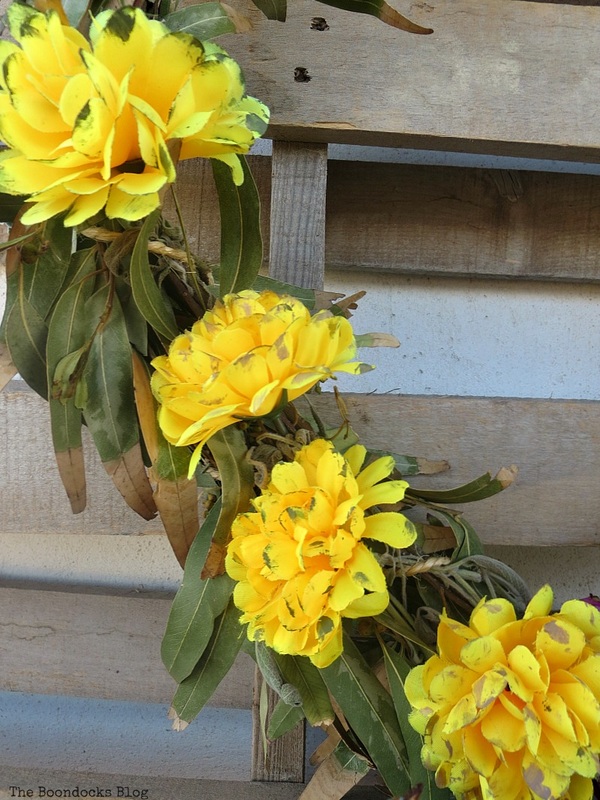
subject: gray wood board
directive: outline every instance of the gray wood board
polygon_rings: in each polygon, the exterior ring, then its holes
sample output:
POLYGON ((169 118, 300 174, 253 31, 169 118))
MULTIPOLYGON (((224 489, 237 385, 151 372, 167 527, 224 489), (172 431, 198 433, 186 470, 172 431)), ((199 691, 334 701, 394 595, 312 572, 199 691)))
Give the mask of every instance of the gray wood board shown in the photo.
MULTIPOLYGON (((330 161, 327 168, 327 189, 325 259, 327 268, 411 274, 583 282, 600 282, 600 176, 434 166, 330 161)), ((181 166, 177 192, 186 211, 186 225, 192 241, 207 262, 218 262, 220 243, 218 208, 209 168, 197 162, 184 162, 181 166)), ((250 161, 261 196, 266 269, 269 261, 271 158, 253 156, 250 161)), ((307 214, 307 198, 296 204, 296 214, 307 214)))
MULTIPOLYGON (((11 588, 0 588, 2 619, 0 626, 0 652, 2 660, 2 690, 47 694, 83 696, 169 704, 177 686, 163 666, 160 655, 160 646, 170 608, 171 600, 82 594, 11 588)), ((242 653, 211 699, 211 706, 246 708, 251 707, 254 663, 242 653)))
POLYGON ((597 83, 597 55, 600 50, 600 11, 594 7, 491 0, 455 0, 443 3, 417 3, 399 10, 421 25, 435 29, 431 36, 411 35, 385 25, 373 18, 361 17, 321 5, 313 0, 298 0, 289 6, 286 24, 268 21, 256 14, 252 32, 223 37, 222 43, 244 66, 248 92, 268 103, 273 112, 269 136, 291 140, 327 141, 468 152, 599 161, 600 155, 596 109, 597 83), (325 16, 330 28, 325 32, 310 30, 313 16, 325 16), (310 83, 294 81, 294 69, 302 65, 311 77, 310 83))
MULTIPOLYGON (((449 459, 453 470, 425 481, 434 488, 447 488, 514 463, 521 469, 517 483, 503 494, 466 508, 466 516, 475 526, 484 542, 509 545, 591 545, 600 543, 600 495, 597 490, 600 473, 600 403, 584 401, 388 395, 350 395, 346 397, 352 423, 365 442, 372 447, 438 460, 449 459)), ((82 515, 72 516, 53 465, 49 438, 43 429, 47 412, 44 402, 29 392, 5 392, 0 394, 0 483, 1 531, 8 533, 161 533, 158 522, 147 523, 128 511, 98 462, 89 459, 90 508, 82 515)), ((339 419, 329 395, 315 400, 334 425, 339 419)))

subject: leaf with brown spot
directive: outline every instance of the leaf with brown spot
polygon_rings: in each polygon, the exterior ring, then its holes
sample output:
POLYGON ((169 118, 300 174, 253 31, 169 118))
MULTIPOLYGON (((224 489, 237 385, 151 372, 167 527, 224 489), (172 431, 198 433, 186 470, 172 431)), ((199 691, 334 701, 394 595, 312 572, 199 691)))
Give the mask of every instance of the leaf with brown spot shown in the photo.
POLYGON ((4 388, 17 372, 16 368, 12 362, 9 351, 4 344, 0 341, 0 392, 4 388))
POLYGON ((156 512, 152 491, 144 466, 139 441, 139 429, 134 402, 132 356, 123 313, 117 297, 108 283, 91 296, 85 305, 85 314, 88 326, 88 334, 92 340, 82 378, 87 395, 83 413, 105 468, 129 506, 145 519, 152 519, 156 512))
POLYGON ((183 567, 190 548, 199 529, 198 492, 196 482, 183 476, 174 481, 163 478, 158 479, 154 499, 164 528, 174 553, 179 563, 183 567))
POLYGON ((81 513, 86 507, 86 485, 83 449, 79 448, 54 453, 60 476, 71 506, 72 513, 75 514, 81 513))
POLYGON ((340 741, 329 755, 323 759, 305 789, 300 796, 300 800, 338 800, 354 787, 369 770, 370 766, 366 760, 349 749, 345 743, 340 741))
POLYGON ((147 520, 153 519, 156 514, 156 508, 151 487, 148 479, 143 461, 140 445, 138 441, 131 449, 115 460, 103 462, 104 467, 130 508, 147 520))
POLYGON ((441 525, 435 525, 424 524, 416 526, 421 534, 422 532, 423 540, 420 546, 424 554, 429 554, 445 550, 455 548, 457 541, 455 535, 450 527, 441 525))
POLYGON ((391 26, 410 33, 423 35, 433 33, 433 29, 423 27, 411 21, 402 15, 391 6, 384 0, 319 0, 324 4, 355 13, 361 13, 373 16, 379 19, 383 22, 391 26))
POLYGON ((174 553, 179 563, 183 567, 190 547, 199 529, 198 490, 196 481, 186 478, 191 454, 188 448, 177 448, 166 442, 157 422, 157 406, 151 390, 150 380, 147 365, 134 349, 132 356, 135 405, 145 446, 152 463, 156 485, 153 497, 164 528, 174 553))

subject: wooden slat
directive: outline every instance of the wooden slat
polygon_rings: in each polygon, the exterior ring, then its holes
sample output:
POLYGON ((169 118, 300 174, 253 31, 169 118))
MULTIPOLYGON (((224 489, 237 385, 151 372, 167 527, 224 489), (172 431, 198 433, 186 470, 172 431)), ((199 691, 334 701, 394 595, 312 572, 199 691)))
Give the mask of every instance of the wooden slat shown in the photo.
MULTIPOLYGON (((49 694, 60 694, 169 704, 177 686, 161 663, 160 646, 172 600, 56 592, 38 590, 1 588, 0 658, 2 665, 2 690, 49 694)), ((249 708, 252 700, 253 662, 242 654, 211 700, 213 706, 249 708)))
POLYGON ((597 91, 593 68, 600 48, 600 29, 598 8, 504 0, 454 0, 450 3, 422 3, 399 9, 416 22, 436 30, 432 36, 412 36, 368 18, 362 18, 306 0, 298 0, 289 6, 287 23, 278 25, 256 15, 253 32, 223 38, 224 46, 243 63, 249 92, 267 102, 272 108, 271 136, 291 140, 330 141, 495 154, 598 160, 600 156, 595 103, 591 102, 597 91), (325 17, 330 27, 324 32, 310 30, 310 19, 316 15, 325 17), (303 65, 311 76, 310 83, 295 82, 294 69, 303 65))
MULTIPOLYGON (((327 200, 325 259, 328 269, 352 269, 409 274, 552 280, 597 283, 600 279, 597 254, 600 250, 600 176, 414 165, 329 161, 327 172, 327 200)), ((200 172, 198 163, 183 162, 177 189, 191 215, 188 228, 204 259, 215 263, 219 256, 218 206, 211 182, 203 182, 197 207, 192 201, 200 172)), ((269 240, 271 180, 271 159, 264 157, 251 157, 250 161, 262 197, 264 242, 269 240)), ((270 259, 266 249, 265 268, 270 259)), ((291 224, 281 227, 289 232, 291 224)))
MULTIPOLYGON (((324 280, 325 220, 327 177, 327 145, 305 145, 273 142, 272 185, 270 225, 271 276, 280 280, 311 288, 322 288, 324 280)), ((302 782, 304 778, 304 724, 300 724, 276 741, 265 745, 263 738, 260 710, 260 698, 263 681, 261 674, 257 669, 253 710, 253 735, 252 780, 302 782)), ((266 725, 279 699, 272 689, 267 688, 266 725)))
POLYGON ((84 455, 89 478, 88 503, 86 510, 78 515, 71 514, 69 503, 58 475, 53 452, 47 403, 32 392, 20 381, 13 381, 0 395, 0 533, 44 533, 48 532, 82 534, 88 533, 122 534, 163 534, 159 519, 147 522, 128 508, 105 471, 90 438, 84 429, 84 455))
POLYGON ((272 173, 269 275, 274 278, 305 287, 317 289, 323 288, 325 255, 325 222, 327 175, 327 147, 323 145, 301 145, 285 142, 273 142, 272 173))
MULTIPOLYGON (((397 395, 345 395, 351 423, 364 442, 374 448, 436 460, 449 459, 451 471, 427 478, 412 478, 413 484, 435 488, 447 488, 464 483, 488 471, 495 473, 500 467, 516 464, 520 470, 516 484, 495 497, 464 507, 465 516, 474 526, 484 542, 491 545, 600 545, 600 494, 597 487, 600 470, 600 403, 580 401, 407 396, 397 395)), ((326 419, 338 420, 327 397, 322 396, 316 400, 326 419)))
MULTIPOLYGON (((480 473, 515 463, 521 468, 518 483, 504 494, 468 508, 468 513, 485 543, 505 545, 592 545, 600 543, 600 495, 596 489, 600 467, 600 403, 586 401, 372 395, 347 395, 351 421, 366 443, 373 447, 451 461, 452 471, 426 480, 428 484, 445 488, 469 480, 480 473)), ((44 402, 29 392, 0 392, 0 533, 160 533, 159 523, 147 523, 127 511, 99 464, 90 455, 90 510, 73 517, 52 464, 49 439, 44 430, 47 410, 44 402)), ((328 415, 334 424, 338 418, 328 395, 315 400, 329 410, 328 415)))

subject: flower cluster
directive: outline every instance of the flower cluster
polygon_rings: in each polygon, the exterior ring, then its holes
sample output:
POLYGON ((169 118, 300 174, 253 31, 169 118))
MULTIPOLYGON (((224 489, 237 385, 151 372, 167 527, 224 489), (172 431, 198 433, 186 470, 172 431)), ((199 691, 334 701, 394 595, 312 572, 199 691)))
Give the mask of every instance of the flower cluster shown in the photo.
POLYGON ((80 224, 105 208, 107 217, 140 220, 160 205, 158 191, 168 182, 175 181, 175 165, 167 143, 181 140, 180 158, 209 157, 220 159, 231 165, 237 183, 244 179, 237 153, 245 153, 266 127, 269 110, 255 99, 245 96, 241 68, 213 43, 201 43, 188 34, 170 32, 162 23, 147 18, 143 11, 129 7, 101 12, 92 22, 90 43, 75 29, 62 23, 56 11, 43 14, 24 4, 13 3, 7 13, 10 31, 17 43, 0 41, 0 137, 8 147, 0 161, 0 191, 28 196, 33 205, 22 217, 23 224, 32 224, 67 211, 65 225, 80 224))
POLYGON ((335 372, 359 373, 368 367, 355 361, 356 345, 351 325, 346 319, 324 311, 311 316, 304 304, 290 296, 282 296, 270 291, 256 292, 249 290, 225 296, 188 331, 172 341, 168 356, 154 358, 153 390, 160 404, 159 424, 168 441, 178 446, 198 444, 189 469, 191 473, 197 464, 203 444, 216 432, 242 419, 269 415, 285 400, 292 401, 335 372))
POLYGON ((559 613, 551 614, 553 594, 547 585, 531 601, 522 620, 517 620, 512 604, 502 598, 480 602, 473 612, 468 627, 443 615, 438 631, 438 654, 411 671, 406 683, 406 694, 414 709, 410 723, 425 736, 422 757, 425 765, 435 772, 437 786, 449 788, 455 796, 503 800, 591 800, 594 779, 599 769, 600 741, 600 611, 585 602, 574 600, 564 603, 559 613))
POLYGON ((240 622, 248 624, 248 638, 263 641, 277 652, 308 656, 317 667, 326 667, 342 653, 342 617, 355 618, 380 614, 387 606, 389 598, 384 574, 375 556, 362 540, 369 537, 395 548, 408 547, 416 537, 413 525, 400 513, 387 511, 365 515, 373 506, 400 502, 408 485, 402 480, 386 480, 395 467, 391 456, 381 457, 362 469, 366 454, 364 446, 354 445, 343 455, 335 451, 332 444, 322 439, 317 439, 299 451, 293 463, 278 464, 273 468, 270 485, 253 503, 255 511, 239 516, 233 525, 226 566, 229 575, 235 580, 234 601, 243 612, 240 622))

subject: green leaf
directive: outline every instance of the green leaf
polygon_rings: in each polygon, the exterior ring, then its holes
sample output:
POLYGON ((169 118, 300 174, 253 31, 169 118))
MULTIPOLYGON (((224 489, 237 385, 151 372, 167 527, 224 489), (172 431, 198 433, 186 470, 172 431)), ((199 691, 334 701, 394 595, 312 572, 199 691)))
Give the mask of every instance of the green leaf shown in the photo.
POLYGON ((172 705, 173 710, 182 721, 189 722, 193 720, 206 704, 235 661, 245 637, 245 627, 239 624, 240 613, 231 600, 225 611, 216 619, 212 633, 204 651, 190 675, 182 681, 175 694, 172 705))
POLYGON ((48 386, 50 387, 49 404, 52 438, 61 477, 70 500, 73 512, 77 513, 85 509, 85 478, 83 467, 82 441, 81 437, 82 417, 81 411, 76 405, 75 396, 78 377, 83 366, 83 359, 87 357, 85 304, 93 289, 93 281, 89 279, 96 267, 96 248, 73 253, 72 260, 78 267, 72 283, 59 298, 50 318, 46 348, 48 386), (59 399, 54 382, 57 368, 67 354, 78 353, 71 372, 66 378, 67 390, 59 399))
POLYGON ((11 195, 4 193, 0 193, 0 222, 11 224, 24 204, 26 199, 25 197, 11 195))
POLYGON ((139 442, 139 433, 133 395, 132 355, 123 314, 117 298, 107 283, 85 302, 85 316, 87 320, 86 340, 93 339, 83 376, 87 391, 87 401, 83 413, 103 463, 114 461, 134 447, 139 442))
POLYGON ((48 387, 46 375, 45 349, 48 330, 45 322, 20 290, 18 295, 8 315, 4 332, 6 345, 12 362, 21 376, 32 389, 44 399, 48 398, 48 387))
POLYGON ((135 244, 131 258, 130 271, 130 279, 134 300, 139 310, 150 325, 158 334, 168 341, 174 339, 179 333, 172 307, 165 299, 161 290, 156 282, 150 266, 147 247, 150 234, 154 230, 160 213, 160 208, 147 217, 141 228, 135 244))
POLYGON ((407 32, 418 34, 429 34, 433 33, 433 29, 420 26, 412 22, 399 13, 384 0, 319 0, 324 4, 355 13, 361 13, 371 15, 392 26, 407 32))
POLYGON ((287 11, 287 0, 253 0, 256 7, 264 14, 267 19, 278 21, 285 22, 287 11))
POLYGON ((147 321, 138 307, 132 293, 131 285, 123 278, 115 278, 115 286, 119 299, 125 320, 129 341, 138 352, 145 357, 148 353, 148 325, 147 321))
POLYGON ((472 526, 457 512, 447 512, 440 509, 428 507, 428 513, 432 515, 451 528, 457 541, 457 545, 453 552, 451 557, 453 562, 470 556, 483 554, 483 547, 479 538, 472 526))
POLYGON ((221 506, 217 501, 205 519, 187 557, 182 584, 173 602, 161 648, 163 663, 173 678, 179 682, 185 680, 193 671, 209 642, 213 631, 215 618, 222 613, 229 601, 234 583, 228 575, 224 574, 204 581, 200 577, 220 514, 221 506))
POLYGON ((330 666, 320 670, 324 681, 355 733, 362 743, 392 794, 403 795, 411 788, 407 762, 407 755, 391 697, 374 675, 349 636, 344 634, 344 651, 330 666))
POLYGON ((331 724, 335 717, 328 692, 319 669, 312 664, 308 658, 298 656, 280 655, 276 657, 283 676, 288 683, 296 687, 301 697, 304 714, 310 724, 314 726, 331 724))
POLYGON ((227 33, 236 33, 236 26, 223 6, 217 2, 207 2, 197 5, 191 5, 168 14, 162 21, 171 31, 187 33, 200 40, 208 40, 227 33))
POLYGON ((301 301, 309 310, 314 310, 316 303, 315 294, 315 290, 307 288, 300 287, 265 276, 259 275, 255 279, 252 287, 257 291, 269 290, 279 294, 287 294, 301 301))
POLYGON ((274 741, 289 732, 304 719, 304 713, 302 707, 289 705, 282 699, 280 699, 271 714, 267 729, 267 737, 269 741, 274 741))
POLYGON ((231 169, 221 161, 211 159, 212 167, 219 200, 221 223, 221 242, 220 285, 221 297, 229 293, 251 288, 262 264, 263 251, 260 218, 260 201, 256 185, 245 158, 240 156, 244 177, 243 183, 237 187, 234 182, 231 169))
POLYGON ((406 678, 410 670, 410 666, 400 654, 383 645, 386 672, 399 724, 407 751, 411 786, 421 784, 423 788, 421 796, 422 800, 447 800, 448 792, 435 786, 434 773, 424 767, 421 758, 421 752, 423 745, 423 737, 409 724, 408 717, 412 707, 406 697, 404 687, 406 678))
POLYGON ((486 499, 504 490, 511 483, 515 473, 508 469, 504 469, 494 478, 489 472, 466 484, 452 489, 442 490, 423 490, 412 487, 407 491, 407 495, 435 503, 448 504, 462 504, 486 499))
POLYGON ((248 451, 243 432, 234 426, 230 426, 212 435, 207 444, 213 456, 220 476, 222 487, 222 506, 220 516, 213 535, 213 543, 224 545, 228 540, 233 521, 239 513, 244 513, 248 508, 253 495, 254 477, 253 469, 247 456, 248 451))
POLYGON ((25 296, 41 317, 46 319, 63 285, 64 279, 69 269, 73 242, 73 232, 71 228, 65 228, 62 215, 45 222, 39 234, 31 243, 31 249, 35 248, 35 258, 31 262, 24 254, 29 251, 29 244, 24 251, 19 268, 22 273, 22 283, 25 296))

